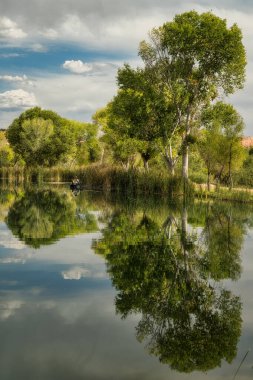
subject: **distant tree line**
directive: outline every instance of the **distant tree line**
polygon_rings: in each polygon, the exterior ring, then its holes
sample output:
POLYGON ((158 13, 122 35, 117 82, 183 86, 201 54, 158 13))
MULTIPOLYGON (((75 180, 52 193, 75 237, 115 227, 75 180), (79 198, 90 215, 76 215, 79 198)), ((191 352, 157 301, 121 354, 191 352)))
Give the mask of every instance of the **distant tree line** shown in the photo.
POLYGON ((47 110, 43 110, 39 107, 35 107, 24 112, 16 119, 12 123, 6 131, 6 137, 13 151, 12 162, 14 164, 24 165, 28 167, 46 166, 49 167, 59 164, 63 165, 82 164, 86 164, 98 160, 101 154, 100 147, 97 137, 97 126, 94 124, 74 121, 63 118, 53 111, 47 110))

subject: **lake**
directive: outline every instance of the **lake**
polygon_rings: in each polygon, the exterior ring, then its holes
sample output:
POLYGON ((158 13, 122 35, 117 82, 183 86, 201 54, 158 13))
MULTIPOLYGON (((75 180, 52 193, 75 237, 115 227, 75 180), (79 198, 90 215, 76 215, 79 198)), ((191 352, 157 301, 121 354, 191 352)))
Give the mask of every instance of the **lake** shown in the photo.
POLYGON ((127 197, 84 191, 74 194, 66 186, 45 185, 40 188, 1 188, 0 207, 0 378, 4 380, 101 380, 129 380, 252 379, 253 373, 253 300, 253 208, 249 205, 197 201, 186 204, 178 200, 173 202, 163 199, 131 199, 127 197))

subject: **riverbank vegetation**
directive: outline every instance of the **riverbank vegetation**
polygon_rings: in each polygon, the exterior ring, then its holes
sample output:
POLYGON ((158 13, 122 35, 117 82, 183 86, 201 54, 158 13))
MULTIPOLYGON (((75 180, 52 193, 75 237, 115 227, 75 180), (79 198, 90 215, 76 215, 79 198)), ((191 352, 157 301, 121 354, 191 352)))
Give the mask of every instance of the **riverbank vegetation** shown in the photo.
MULTIPOLYGON (((122 192, 152 194, 152 193, 178 195, 187 190, 188 194, 195 193, 200 196, 214 196, 213 187, 217 190, 215 196, 220 196, 230 189, 230 198, 234 198, 233 187, 253 188, 253 150, 244 148, 242 144, 244 129, 243 119, 236 109, 224 99, 243 87, 245 76, 246 56, 241 32, 236 24, 228 27, 226 21, 209 12, 200 14, 193 11, 174 16, 174 20, 152 30, 149 35, 149 40, 140 42, 139 53, 143 66, 134 68, 127 64, 119 69, 117 77, 118 91, 112 100, 94 114, 90 124, 66 119, 54 112, 36 107, 23 112, 9 127, 6 132, 0 132, 0 175, 4 181, 69 181, 77 175, 86 188, 122 192), (206 183, 201 188, 196 183, 206 183)), ((240 199, 251 199, 251 192, 244 192, 240 199)))

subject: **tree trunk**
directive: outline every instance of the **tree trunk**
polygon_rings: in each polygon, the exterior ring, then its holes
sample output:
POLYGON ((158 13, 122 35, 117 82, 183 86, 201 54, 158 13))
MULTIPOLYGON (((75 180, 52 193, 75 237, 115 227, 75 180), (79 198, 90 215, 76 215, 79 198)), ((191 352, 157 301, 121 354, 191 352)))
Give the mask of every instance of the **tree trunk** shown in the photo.
POLYGON ((172 159, 166 155, 164 155, 165 161, 167 165, 169 171, 172 176, 176 175, 175 174, 175 170, 176 162, 172 159))
POLYGON ((188 182, 188 175, 189 155, 189 145, 188 138, 191 130, 190 123, 191 110, 189 105, 187 113, 186 125, 185 126, 185 131, 182 144, 182 177, 185 183, 188 182))
POLYGON ((210 173, 208 169, 207 180, 207 190, 210 191, 210 173))
POLYGON ((229 159, 229 165, 228 176, 228 180, 229 190, 232 190, 233 185, 232 176, 231 170, 232 162, 232 144, 230 144, 229 159))
POLYGON ((185 202, 184 203, 183 208, 181 216, 181 239, 182 253, 183 251, 186 262, 185 260, 185 267, 187 273, 187 259, 186 261, 188 250, 188 246, 187 225, 187 221, 188 217, 187 210, 185 202))
POLYGON ((145 171, 148 171, 149 170, 149 166, 148 161, 147 159, 143 157, 143 162, 145 171))
POLYGON ((183 147, 182 160, 182 176, 184 180, 188 180, 188 169, 189 153, 189 149, 188 145, 186 145, 183 147))
POLYGON ((146 152, 147 153, 142 153, 141 155, 142 157, 145 170, 146 171, 150 170, 149 169, 149 167, 148 162, 151 156, 150 154, 146 152))

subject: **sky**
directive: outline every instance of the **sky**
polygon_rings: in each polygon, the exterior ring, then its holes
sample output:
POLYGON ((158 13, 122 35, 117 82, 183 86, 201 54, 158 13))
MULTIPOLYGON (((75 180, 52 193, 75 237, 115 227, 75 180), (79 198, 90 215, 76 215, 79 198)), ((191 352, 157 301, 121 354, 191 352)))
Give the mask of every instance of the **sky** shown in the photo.
POLYGON ((247 77, 244 89, 235 93, 229 100, 241 114, 245 122, 245 136, 253 136, 253 114, 251 110, 253 102, 253 16, 253 0, 204 0, 196 2, 177 0, 59 0, 54 2, 50 0, 0 0, 0 128, 7 128, 16 116, 27 109, 37 105, 44 109, 51 109, 65 117, 81 121, 91 121, 92 114, 110 101, 117 91, 116 78, 118 68, 127 63, 135 67, 142 64, 138 54, 139 42, 147 38, 150 30, 172 20, 176 14, 194 9, 199 12, 211 11, 221 18, 227 19, 228 27, 236 22, 243 32, 243 40, 247 53, 247 77))

